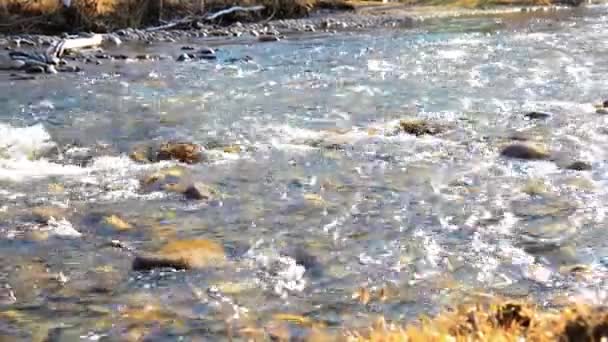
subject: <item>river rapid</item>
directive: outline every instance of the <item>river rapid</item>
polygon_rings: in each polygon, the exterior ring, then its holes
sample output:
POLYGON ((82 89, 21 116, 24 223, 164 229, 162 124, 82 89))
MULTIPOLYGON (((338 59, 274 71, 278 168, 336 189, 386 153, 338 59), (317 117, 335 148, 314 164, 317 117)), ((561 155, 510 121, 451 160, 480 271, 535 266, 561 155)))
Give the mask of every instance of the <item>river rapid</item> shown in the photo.
MULTIPOLYGON (((32 80, 12 80, 2 74, 0 94, 0 337, 21 341, 121 341, 125 340, 184 341, 239 339, 239 332, 272 326, 271 333, 305 337, 311 324, 321 323, 330 329, 366 325, 376 316, 409 322, 421 314, 433 314, 476 293, 530 299, 546 305, 563 303, 564 298, 602 302, 608 273, 607 202, 608 116, 597 113, 595 105, 605 100, 608 69, 608 6, 596 5, 572 10, 436 19, 422 22, 411 28, 380 29, 331 34, 311 33, 273 42, 252 44, 244 39, 189 41, 195 48, 210 45, 217 49, 215 60, 109 62, 74 73, 43 76, 32 80), (135 255, 154 252, 177 240, 206 239, 223 249, 222 261, 184 270, 157 268, 146 271, 132 269, 135 255), (167 160, 144 164, 129 157, 142 144, 181 141, 204 145, 204 161, 190 164, 167 160), (168 170, 215 189, 213 197, 196 201, 164 189, 144 187, 150 175, 168 170), (543 145, 553 157, 541 160, 514 159, 500 155, 504 146, 521 140, 543 145), (410 134, 398 130, 400 120, 423 119, 445 127, 440 134, 410 134), (531 111, 549 114, 526 118, 531 111)), ((120 48, 129 52, 179 54, 179 45, 161 43, 120 48)), ((194 254, 199 262, 215 250, 194 254)))

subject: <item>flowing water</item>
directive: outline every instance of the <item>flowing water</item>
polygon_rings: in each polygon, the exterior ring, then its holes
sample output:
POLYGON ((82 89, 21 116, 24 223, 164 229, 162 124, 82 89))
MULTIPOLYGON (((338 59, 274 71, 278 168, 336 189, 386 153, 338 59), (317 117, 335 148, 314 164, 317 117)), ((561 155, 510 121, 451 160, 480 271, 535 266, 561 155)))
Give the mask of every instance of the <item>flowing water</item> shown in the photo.
MULTIPOLYGON (((489 17, 441 19, 420 24, 414 28, 297 37, 264 45, 231 40, 219 46, 218 61, 109 63, 72 75, 62 74, 30 81, 1 81, 0 96, 0 334, 11 340, 42 340, 48 333, 52 341, 107 340, 135 340, 144 334, 155 340, 220 340, 243 327, 262 327, 281 313, 300 315, 331 328, 365 324, 378 315, 407 321, 458 302, 468 295, 481 292, 513 297, 526 297, 550 304, 569 294, 600 301, 608 272, 606 232, 608 117, 595 112, 594 103, 603 100, 608 70, 608 7, 595 6, 583 9, 537 14, 521 13, 489 17), (210 201, 191 201, 165 191, 142 191, 139 180, 174 162, 138 164, 127 155, 141 143, 173 140, 188 141, 207 146, 240 146, 236 149, 208 149, 206 162, 185 166, 194 180, 215 187, 222 195, 210 201), (224 246, 227 264, 186 271, 159 269, 147 272, 132 271, 133 254, 154 250, 169 240, 207 238, 224 246), (539 161, 505 159, 499 150, 516 135, 543 143, 559 159, 539 161), (444 135, 389 134, 402 118, 431 119, 450 128, 444 135), (31 214, 39 206, 68 208, 65 218, 39 222, 31 214), (132 229, 114 229, 101 218, 115 214, 131 224, 132 229), (562 166, 571 161, 588 161, 591 171, 572 171, 562 166), (551 112, 546 120, 527 120, 523 114, 529 111, 551 112), (372 291, 371 300, 352 298, 361 287, 372 291)), ((177 49, 169 46, 148 46, 149 51, 177 49)))

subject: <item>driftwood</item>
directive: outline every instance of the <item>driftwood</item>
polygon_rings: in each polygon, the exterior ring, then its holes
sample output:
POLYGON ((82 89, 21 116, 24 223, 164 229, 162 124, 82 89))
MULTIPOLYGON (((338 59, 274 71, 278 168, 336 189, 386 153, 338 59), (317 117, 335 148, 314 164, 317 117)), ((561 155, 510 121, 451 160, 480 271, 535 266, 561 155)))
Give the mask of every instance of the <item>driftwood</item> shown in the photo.
MULTIPOLYGON (((41 67, 48 72, 52 72, 55 66, 60 64, 61 58, 66 50, 89 48, 102 45, 105 40, 112 40, 111 37, 98 34, 94 34, 89 37, 83 37, 63 39, 50 46, 45 52, 29 51, 11 51, 4 55, 0 55, 0 70, 10 70, 27 69, 33 67, 41 67)), ((119 41, 114 41, 115 44, 119 44, 119 41)))
POLYGON ((209 15, 204 18, 205 20, 210 21, 214 20, 221 16, 235 12, 247 12, 260 11, 265 9, 265 6, 261 5, 257 6, 245 7, 240 6, 236 6, 223 10, 217 12, 209 15))
POLYGON ((176 21, 168 23, 159 26, 151 27, 144 30, 150 32, 159 31, 177 28, 189 28, 195 26, 196 23, 202 21, 212 21, 225 15, 236 12, 251 12, 264 10, 265 6, 261 5, 248 7, 238 6, 231 7, 202 17, 189 17, 176 21))
POLYGON ((183 25, 191 25, 194 21, 195 23, 196 19, 188 18, 183 19, 178 21, 172 22, 158 26, 146 28, 145 31, 150 32, 166 30, 174 28, 183 25))

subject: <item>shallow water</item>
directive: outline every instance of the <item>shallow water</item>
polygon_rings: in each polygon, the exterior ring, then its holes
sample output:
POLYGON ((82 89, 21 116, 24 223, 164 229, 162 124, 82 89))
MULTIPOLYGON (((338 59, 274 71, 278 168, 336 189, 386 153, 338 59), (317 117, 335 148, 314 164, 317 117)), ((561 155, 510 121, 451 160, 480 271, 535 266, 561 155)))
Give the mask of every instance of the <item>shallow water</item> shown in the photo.
MULTIPOLYGON (((411 320, 421 313, 430 314, 475 292, 534 298, 548 305, 567 295, 587 297, 606 284, 608 248, 606 240, 607 116, 595 113, 594 103, 602 102, 608 62, 608 7, 598 7, 553 13, 433 20, 412 29, 382 30, 290 39, 270 44, 227 43, 219 46, 217 61, 108 63, 75 75, 57 75, 32 81, 0 82, 0 184, 0 335, 27 341, 49 333, 60 341, 137 339, 140 333, 156 340, 224 339, 227 327, 265 326, 277 312, 302 315, 332 327, 357 326, 380 314, 390 319, 411 320), (139 180, 171 163, 137 164, 127 156, 138 144, 179 139, 206 145, 241 145, 240 153, 208 152, 209 161, 187 166, 194 180, 214 186, 223 196, 210 202, 191 202, 166 192, 143 192, 139 180), (204 237, 219 242, 226 249, 228 264, 203 270, 132 272, 133 253, 153 250, 168 240, 204 237), (516 133, 546 144, 557 161, 523 161, 502 158, 499 151, 516 133), (388 134, 401 118, 435 119, 450 129, 437 137, 388 134), (45 204, 71 209, 65 220, 39 224, 31 217, 32 208, 45 204), (362 303, 352 296, 359 288, 386 289, 386 299, 362 303), (114 213, 134 225, 130 231, 116 231, 99 219, 114 213), (592 171, 569 171, 562 166, 577 159, 591 163, 592 171), (526 120, 522 114, 533 110, 553 113, 548 120, 526 120), (109 247, 111 240, 121 240, 130 250, 109 247), (64 152, 61 158, 49 152, 58 147, 64 152), (250 55, 251 62, 229 60, 250 55), (137 310, 147 303, 157 311, 137 310)), ((179 53, 178 48, 165 46, 145 47, 151 52, 179 53)))

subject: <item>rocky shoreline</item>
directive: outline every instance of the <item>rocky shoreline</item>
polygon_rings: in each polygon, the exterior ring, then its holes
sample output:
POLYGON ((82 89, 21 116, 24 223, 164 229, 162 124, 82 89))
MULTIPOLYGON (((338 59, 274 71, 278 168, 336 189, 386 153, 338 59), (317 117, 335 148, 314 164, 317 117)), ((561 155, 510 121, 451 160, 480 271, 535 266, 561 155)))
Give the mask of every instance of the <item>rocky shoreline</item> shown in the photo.
MULTIPOLYGON (((216 59, 213 49, 205 47, 210 41, 215 45, 236 41, 246 43, 267 43, 304 35, 316 34, 327 35, 343 32, 352 32, 385 28, 413 28, 431 19, 470 16, 482 16, 526 12, 535 13, 552 12, 568 8, 556 6, 526 7, 507 6, 498 8, 477 10, 434 7, 410 7, 399 5, 393 6, 375 6, 352 12, 333 10, 319 11, 306 18, 273 20, 247 23, 236 22, 229 25, 210 24, 194 20, 181 22, 171 28, 155 27, 141 29, 127 28, 104 34, 103 43, 91 49, 67 51, 62 57, 59 65, 46 65, 46 59, 36 60, 32 63, 14 63, 15 54, 43 51, 67 38, 89 37, 93 33, 84 33, 74 36, 65 34, 61 36, 51 35, 27 34, 0 36, 0 48, 6 52, 0 52, 0 70, 21 71, 34 73, 79 72, 87 64, 101 65, 108 60, 124 61, 128 60, 143 61, 172 59, 179 62, 200 59, 216 59), (161 43, 180 44, 179 50, 170 56, 160 55, 112 53, 117 45, 143 44, 152 46, 161 43), (196 50, 205 51, 197 54, 196 50)), ((14 79, 32 79, 31 75, 25 77, 12 74, 14 79)), ((23 60, 23 56, 18 57, 23 60)))

